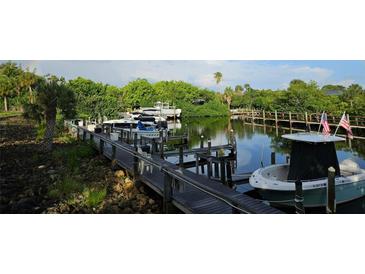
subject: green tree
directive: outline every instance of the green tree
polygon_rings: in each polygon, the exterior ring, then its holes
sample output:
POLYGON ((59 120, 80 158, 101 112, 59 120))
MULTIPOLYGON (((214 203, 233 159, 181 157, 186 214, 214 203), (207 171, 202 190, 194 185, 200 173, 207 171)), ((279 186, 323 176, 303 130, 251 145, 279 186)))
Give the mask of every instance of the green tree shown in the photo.
POLYGON ((13 96, 13 84, 11 80, 10 80, 8 76, 0 74, 0 96, 3 97, 4 105, 4 111, 6 112, 9 110, 8 105, 8 97, 13 96))
POLYGON ((26 113, 29 117, 40 118, 37 115, 41 114, 45 120, 46 128, 43 143, 43 147, 45 151, 51 151, 53 140, 55 129, 57 109, 61 113, 64 118, 72 118, 75 114, 75 105, 76 101, 73 91, 67 87, 64 78, 58 78, 55 76, 47 76, 44 78, 38 78, 37 82, 35 85, 36 95, 34 104, 31 104, 25 107, 26 113))
POLYGON ((218 84, 222 81, 223 77, 223 74, 220 72, 215 72, 214 74, 214 78, 216 82, 217 85, 220 85, 218 84))
POLYGON ((225 102, 226 102, 229 109, 231 108, 232 98, 234 94, 234 93, 233 89, 229 86, 225 88, 223 96, 225 102))
POLYGON ((243 90, 244 90, 242 86, 240 85, 236 85, 235 88, 235 93, 239 95, 242 95, 243 90))
POLYGON ((35 70, 31 71, 27 68, 23 73, 18 76, 19 77, 19 81, 20 87, 28 91, 29 95, 29 103, 32 104, 34 103, 33 88, 39 77, 39 76, 36 75, 35 70))
POLYGON ((18 65, 12 62, 7 62, 0 65, 0 75, 3 76, 1 82, 2 80, 1 96, 3 97, 4 103, 4 109, 6 112, 9 108, 8 99, 10 97, 16 96, 20 96, 21 91, 21 87, 19 83, 19 78, 23 71, 22 70, 18 65))

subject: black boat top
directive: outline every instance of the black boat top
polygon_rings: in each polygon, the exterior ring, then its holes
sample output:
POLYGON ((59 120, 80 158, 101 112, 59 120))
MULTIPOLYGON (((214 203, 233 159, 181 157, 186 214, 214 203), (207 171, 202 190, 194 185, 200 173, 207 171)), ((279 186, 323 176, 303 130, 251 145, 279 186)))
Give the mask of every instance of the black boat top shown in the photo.
POLYGON ((329 167, 333 167, 336 171, 336 175, 340 177, 340 170, 335 146, 335 142, 340 141, 345 141, 345 139, 340 137, 328 135, 328 136, 318 133, 297 133, 284 135, 282 137, 293 141, 291 145, 290 166, 288 176, 288 180, 309 180, 327 177, 329 167))

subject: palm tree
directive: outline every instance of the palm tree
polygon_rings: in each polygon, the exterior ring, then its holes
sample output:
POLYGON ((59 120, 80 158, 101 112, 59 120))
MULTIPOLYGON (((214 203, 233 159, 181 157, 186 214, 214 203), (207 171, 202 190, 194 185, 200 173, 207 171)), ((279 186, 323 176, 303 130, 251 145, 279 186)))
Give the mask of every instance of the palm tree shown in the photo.
POLYGON ((223 75, 221 72, 215 72, 214 74, 214 78, 216 82, 216 83, 218 86, 221 81, 222 81, 223 75))
POLYGON ((228 87, 225 88, 223 96, 224 99, 227 104, 229 109, 230 109, 232 101, 233 94, 234 92, 232 88, 228 86, 228 87))
POLYGON ((4 111, 7 112, 8 110, 8 97, 9 97, 13 95, 13 87, 12 82, 8 76, 0 74, 0 96, 3 97, 4 103, 4 111))
POLYGON ((75 99, 74 92, 66 86, 65 78, 58 78, 55 76, 47 76, 44 78, 39 77, 35 85, 36 95, 34 104, 30 104, 26 109, 27 112, 33 112, 31 113, 26 113, 29 117, 34 117, 39 113, 41 113, 45 119, 46 125, 46 129, 43 141, 43 149, 49 152, 52 148, 56 119, 57 109, 59 109, 65 118, 71 118, 75 113, 75 99))
POLYGON ((34 72, 29 71, 29 68, 27 68, 25 72, 24 72, 20 75, 19 80, 21 88, 27 89, 29 93, 29 103, 32 104, 34 103, 34 99, 32 87, 37 81, 38 76, 35 74, 35 70, 32 71, 34 72))

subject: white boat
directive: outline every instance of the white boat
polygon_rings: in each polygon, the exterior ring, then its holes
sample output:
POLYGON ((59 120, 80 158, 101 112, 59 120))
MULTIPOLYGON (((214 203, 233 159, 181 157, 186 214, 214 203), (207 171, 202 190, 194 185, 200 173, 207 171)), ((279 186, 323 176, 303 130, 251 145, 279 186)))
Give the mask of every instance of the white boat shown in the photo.
POLYGON ((256 189, 264 199, 274 204, 294 206, 295 186, 295 180, 302 180, 304 203, 304 207, 320 207, 326 205, 327 198, 326 194, 327 190, 327 182, 328 168, 332 166, 336 172, 335 184, 336 194, 336 203, 339 204, 351 201, 365 196, 365 170, 360 168, 358 164, 349 159, 344 160, 339 165, 335 147, 335 142, 342 141, 346 139, 335 136, 327 136, 315 133, 298 133, 283 135, 282 137, 292 141, 291 146, 290 164, 280 164, 272 165, 258 169, 251 176, 249 180, 250 185, 256 189))
POLYGON ((147 107, 141 108, 141 111, 145 114, 149 115, 160 116, 166 118, 172 118, 177 117, 175 118, 180 118, 182 110, 175 107, 176 106, 170 106, 168 103, 158 102, 153 106, 155 107, 147 107))

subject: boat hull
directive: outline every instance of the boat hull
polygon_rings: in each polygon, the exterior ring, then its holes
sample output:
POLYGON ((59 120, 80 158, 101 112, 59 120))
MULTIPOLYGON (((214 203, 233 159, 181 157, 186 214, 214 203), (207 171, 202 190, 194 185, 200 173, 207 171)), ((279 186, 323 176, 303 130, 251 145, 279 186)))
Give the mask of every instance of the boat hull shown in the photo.
MULTIPOLYGON (((365 194, 365 180, 354 182, 340 185, 336 185, 336 203, 339 204, 355 200, 364 196, 365 194)), ((263 199, 268 201, 272 204, 282 205, 289 206, 294 206, 295 191, 285 191, 275 190, 256 188, 260 195, 263 199)), ((304 200, 303 203, 305 207, 321 207, 326 206, 327 200, 327 190, 324 186, 324 188, 309 189, 303 191, 303 196, 304 200)))

